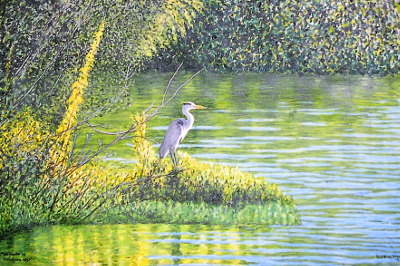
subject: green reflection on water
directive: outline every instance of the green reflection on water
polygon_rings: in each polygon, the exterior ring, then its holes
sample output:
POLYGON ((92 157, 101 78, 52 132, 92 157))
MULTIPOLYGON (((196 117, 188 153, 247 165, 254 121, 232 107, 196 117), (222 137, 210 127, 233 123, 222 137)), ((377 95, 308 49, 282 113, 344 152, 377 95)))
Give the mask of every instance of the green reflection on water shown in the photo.
MULTIPOLYGON (((86 265, 90 264, 113 265, 111 264, 136 265, 181 264, 204 264, 208 263, 223 264, 247 264, 241 259, 226 259, 223 255, 245 255, 249 253, 239 244, 256 232, 266 233, 270 229, 247 228, 249 235, 243 233, 241 228, 226 228, 217 226, 191 225, 143 224, 134 225, 95 225, 38 227, 27 233, 20 233, 9 239, 1 242, 0 249, 2 253, 19 253, 18 258, 25 258, 31 265, 46 264, 81 264, 86 265), (206 255, 212 255, 209 259, 206 255), (219 239, 215 239, 217 234, 219 239)), ((6 260, 6 256, 0 256, 0 263, 13 263, 6 260)), ((10 257, 17 260, 17 255, 10 257)))

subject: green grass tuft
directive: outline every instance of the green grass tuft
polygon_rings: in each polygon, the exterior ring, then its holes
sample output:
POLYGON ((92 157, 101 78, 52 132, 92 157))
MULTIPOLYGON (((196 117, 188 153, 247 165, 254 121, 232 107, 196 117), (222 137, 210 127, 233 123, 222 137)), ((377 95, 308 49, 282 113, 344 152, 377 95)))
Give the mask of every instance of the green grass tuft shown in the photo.
POLYGON ((125 206, 121 205, 111 209, 104 209, 91 218, 91 222, 110 223, 154 223, 187 224, 228 225, 248 225, 252 224, 259 225, 296 225, 301 224, 300 216, 293 206, 274 201, 260 205, 251 204, 243 207, 236 207, 221 205, 214 205, 203 202, 199 203, 193 202, 178 202, 170 200, 168 201, 144 201, 125 206))

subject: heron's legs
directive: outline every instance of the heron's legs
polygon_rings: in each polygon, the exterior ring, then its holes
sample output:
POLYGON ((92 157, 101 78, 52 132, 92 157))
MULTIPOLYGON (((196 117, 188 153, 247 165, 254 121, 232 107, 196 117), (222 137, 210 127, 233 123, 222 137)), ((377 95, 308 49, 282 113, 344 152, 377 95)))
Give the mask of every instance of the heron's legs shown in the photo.
POLYGON ((174 168, 177 168, 179 163, 178 158, 176 154, 176 152, 171 152, 170 154, 172 162, 173 162, 174 168))

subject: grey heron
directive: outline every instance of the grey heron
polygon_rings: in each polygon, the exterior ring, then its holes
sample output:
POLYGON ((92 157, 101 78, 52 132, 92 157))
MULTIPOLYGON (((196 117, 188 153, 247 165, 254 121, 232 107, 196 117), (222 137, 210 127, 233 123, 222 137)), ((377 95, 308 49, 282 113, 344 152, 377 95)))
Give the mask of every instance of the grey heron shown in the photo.
POLYGON ((183 118, 179 118, 172 121, 169 125, 166 133, 160 146, 159 151, 159 155, 161 159, 165 158, 169 153, 175 166, 177 166, 177 160, 175 152, 178 146, 182 141, 192 127, 194 123, 194 116, 188 111, 195 109, 205 109, 206 107, 199 105, 194 104, 196 103, 191 102, 187 102, 182 104, 182 113, 186 116, 187 120, 183 118))

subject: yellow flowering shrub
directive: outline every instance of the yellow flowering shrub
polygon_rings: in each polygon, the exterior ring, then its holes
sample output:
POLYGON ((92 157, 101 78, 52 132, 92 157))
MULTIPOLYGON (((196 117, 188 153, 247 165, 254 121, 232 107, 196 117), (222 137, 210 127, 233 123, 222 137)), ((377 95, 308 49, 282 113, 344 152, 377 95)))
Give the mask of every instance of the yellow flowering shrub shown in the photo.
POLYGON ((72 85, 72 92, 67 103, 67 108, 63 118, 55 133, 59 135, 57 140, 58 144, 51 152, 51 155, 54 160, 64 164, 65 165, 68 155, 71 151, 72 145, 72 133, 71 129, 77 124, 77 115, 81 105, 83 102, 83 94, 88 85, 88 81, 89 73, 93 67, 96 55, 105 27, 105 22, 102 21, 97 32, 96 32, 90 49, 86 56, 85 64, 80 70, 80 74, 77 80, 72 85))
POLYGON ((145 114, 138 114, 131 117, 135 125, 135 129, 133 141, 133 153, 136 154, 136 158, 137 162, 135 171, 142 176, 146 176, 150 174, 150 169, 154 167, 154 166, 157 161, 154 149, 152 147, 151 143, 145 139, 146 131, 146 118, 147 118, 145 114))
POLYGON ((2 169, 7 159, 13 157, 16 161, 21 156, 31 153, 39 154, 45 147, 45 142, 49 141, 49 137, 45 134, 49 129, 34 118, 29 110, 17 114, 14 119, 5 123, 0 126, 0 169, 2 169))

